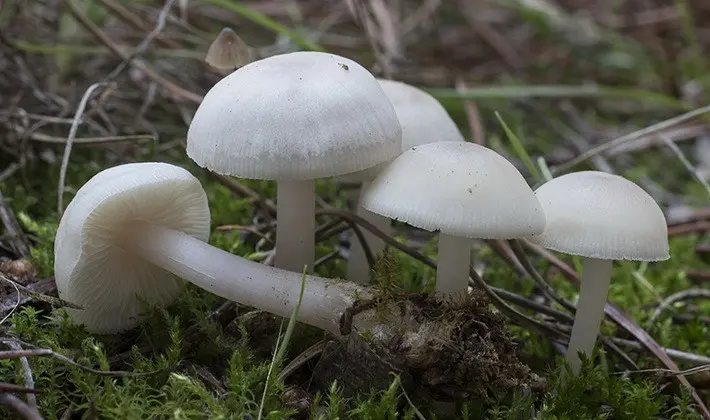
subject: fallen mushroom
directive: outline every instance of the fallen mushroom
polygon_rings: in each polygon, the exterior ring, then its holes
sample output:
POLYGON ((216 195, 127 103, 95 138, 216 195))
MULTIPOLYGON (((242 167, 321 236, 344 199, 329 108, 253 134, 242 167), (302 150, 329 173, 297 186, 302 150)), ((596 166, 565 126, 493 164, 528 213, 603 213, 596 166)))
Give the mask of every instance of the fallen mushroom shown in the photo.
POLYGON ((564 175, 550 180, 538 188, 535 193, 545 213, 547 221, 546 228, 542 234, 527 238, 532 242, 555 251, 584 257, 583 276, 575 318, 567 353, 567 358, 574 372, 579 373, 581 362, 578 355, 579 351, 591 356, 599 332, 611 278, 613 260, 659 261, 670 258, 667 231, 667 224, 662 211, 650 195, 634 183, 620 176, 596 171, 582 171, 564 175))
MULTIPOLYGON (((420 89, 402 82, 391 80, 377 79, 394 108, 402 128, 402 142, 401 151, 403 152, 413 147, 428 143, 447 141, 465 141, 464 137, 443 106, 434 97, 420 89)), ((362 245, 356 240, 352 240, 349 254, 347 279, 363 284, 369 283, 371 271, 362 245)), ((344 181, 361 183, 360 191, 366 190, 372 180, 384 167, 387 163, 383 163, 367 170, 345 175, 338 179, 344 181)), ((391 222, 390 218, 368 211, 359 205, 360 197, 355 207, 356 213, 385 233, 389 234, 391 229, 391 222)), ((377 255, 384 248, 384 243, 381 239, 367 231, 362 234, 373 255, 377 255)))
POLYGON ((537 199, 523 177, 509 161, 492 150, 473 143, 463 142, 439 142, 426 144, 412 148, 402 154, 386 167, 372 182, 362 197, 362 206, 369 211, 430 231, 439 231, 437 280, 436 291, 446 295, 461 294, 467 290, 470 264, 471 238, 490 239, 511 239, 541 233, 545 226, 545 217, 537 199))
MULTIPOLYGON (((206 195, 198 180, 185 169, 164 163, 132 163, 103 170, 81 187, 63 215, 57 232, 55 246, 55 275, 59 297, 85 309, 67 309, 70 315, 92 332, 111 333, 132 328, 140 322, 145 304, 163 307, 173 301, 183 289, 183 279, 219 296, 278 315, 289 317, 300 292, 301 274, 264 265, 241 258, 207 244, 210 230, 210 215, 206 195)), ((334 333, 339 331, 341 316, 358 297, 368 297, 367 292, 348 283, 308 276, 298 317, 300 321, 334 333)))
POLYGON ((277 181, 277 213, 275 266, 301 273, 305 264, 312 270, 314 259, 315 210, 315 179, 341 175, 366 169, 391 159, 400 153, 401 129, 395 111, 374 76, 356 62, 333 54, 314 52, 294 52, 255 61, 235 71, 216 84, 207 94, 196 112, 187 134, 187 155, 200 166, 224 175, 277 181))

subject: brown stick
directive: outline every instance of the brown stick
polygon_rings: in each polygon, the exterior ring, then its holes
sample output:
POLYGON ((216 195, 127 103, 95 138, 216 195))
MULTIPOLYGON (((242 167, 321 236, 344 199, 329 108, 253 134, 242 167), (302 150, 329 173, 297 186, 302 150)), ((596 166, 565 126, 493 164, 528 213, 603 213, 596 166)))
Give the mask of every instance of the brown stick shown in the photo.
POLYGON ((16 254, 22 258, 27 259, 31 258, 30 249, 25 236, 12 210, 4 199, 2 193, 0 193, 0 221, 4 226, 7 238, 16 254))

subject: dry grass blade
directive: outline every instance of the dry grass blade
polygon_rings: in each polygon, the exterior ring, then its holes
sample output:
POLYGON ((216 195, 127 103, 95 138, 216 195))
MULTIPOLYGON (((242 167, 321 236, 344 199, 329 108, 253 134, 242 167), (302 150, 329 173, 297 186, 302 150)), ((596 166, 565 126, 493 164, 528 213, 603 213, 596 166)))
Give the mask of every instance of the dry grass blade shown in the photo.
POLYGON ((16 350, 0 351, 0 360, 5 359, 16 359, 24 357, 52 357, 68 365, 93 374, 110 377, 129 377, 152 376, 161 371, 144 372, 116 371, 107 371, 94 369, 80 364, 68 357, 58 353, 50 349, 40 348, 13 338, 0 338, 0 341, 6 344, 13 342, 28 348, 21 350, 16 350))
POLYGON ((702 289, 686 289, 673 294, 664 299, 649 318, 648 325, 652 325, 662 314, 665 311, 671 308, 671 306, 680 301, 695 299, 710 299, 710 290, 702 289))
POLYGON ((665 369, 645 369, 630 371, 621 372, 618 374, 634 374, 649 373, 653 373, 657 374, 661 376, 675 377, 682 376, 688 376, 699 373, 704 372, 710 371, 710 364, 707 364, 699 366, 680 371, 676 371, 665 369))
POLYGON ((710 111, 710 105, 686 113, 676 117, 665 120, 661 122, 636 131, 605 143, 599 146, 593 148, 581 154, 577 157, 552 169, 552 174, 557 175, 563 173, 597 155, 627 142, 635 140, 666 129, 704 114, 710 111))
POLYGON ((64 150, 58 183, 57 212, 60 217, 64 211, 63 203, 63 199, 65 188, 66 175, 69 163, 73 142, 82 116, 90 98, 94 91, 99 88, 104 87, 106 83, 95 83, 88 87, 80 102, 73 120, 64 150))
POLYGON ((17 397, 9 393, 0 393, 0 405, 4 405, 9 407, 13 410, 22 418, 26 420, 45 420, 36 410, 34 410, 17 397))
POLYGON ((0 191, 0 222, 4 227, 5 235, 13 247, 15 252, 21 257, 27 259, 31 257, 30 248, 23 232, 13 212, 0 191))
POLYGON ((44 300, 53 305, 53 299, 59 299, 49 295, 50 294, 56 292, 56 284, 53 278, 40 280, 26 286, 22 286, 5 277, 0 277, 4 281, 6 280, 12 284, 16 289, 18 293, 18 296, 7 296, 4 301, 0 301, 0 314, 4 314, 6 318, 8 314, 15 310, 17 306, 25 304, 33 300, 37 297, 40 298, 36 300, 44 300))
POLYGON ((76 5, 72 0, 63 0, 73 17, 93 35, 102 44, 109 48, 114 55, 131 64, 141 71, 148 77, 172 93, 177 98, 198 104, 203 100, 202 96, 187 90, 176 84, 166 79, 142 62, 133 58, 118 45, 103 31, 90 20, 76 5))
MULTIPOLYGON (((35 384, 32 371, 27 358, 23 356, 19 358, 22 367, 25 386, 28 389, 34 389, 35 384)), ((38 412, 39 409, 36 396, 30 392, 26 394, 27 403, 31 409, 38 412)), ((11 349, 17 351, 21 351, 22 347, 16 342, 10 341, 6 341, 3 343, 11 349)))
POLYGON ((13 384, 0 382, 0 392, 17 393, 23 393, 40 394, 44 392, 43 390, 34 388, 29 388, 13 384))
MULTIPOLYGON (((145 32, 149 32, 153 29, 150 24, 147 23, 138 16, 122 5, 112 0, 97 0, 119 18, 134 28, 145 32)), ((157 36, 155 42, 167 48, 180 49, 182 45, 168 38, 157 36)))

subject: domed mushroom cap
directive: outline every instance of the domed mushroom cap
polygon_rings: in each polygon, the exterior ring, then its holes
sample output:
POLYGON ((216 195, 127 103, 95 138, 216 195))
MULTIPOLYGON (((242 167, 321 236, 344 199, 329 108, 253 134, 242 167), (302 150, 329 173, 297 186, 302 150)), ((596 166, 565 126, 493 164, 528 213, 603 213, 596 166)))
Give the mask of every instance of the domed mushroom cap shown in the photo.
MULTIPOLYGON (((402 129, 402 140, 401 153, 413 147, 428 143, 450 141, 466 141, 455 123, 440 102, 430 94, 416 87, 399 81, 383 79, 377 79, 394 108, 402 129)), ((342 176, 338 180, 345 182, 360 182, 370 180, 376 176, 388 162, 386 162, 374 167, 358 172, 342 176)))
POLYGON ((515 238, 541 233, 545 225, 545 218, 539 202, 523 177, 513 165, 502 156, 487 148, 473 143, 463 142, 440 142, 421 145, 404 152, 382 171, 363 194, 362 204, 365 209, 375 213, 408 223, 413 226, 432 231, 439 230, 444 234, 474 238, 515 238))
POLYGON ((569 254, 602 259, 654 261, 669 259, 669 250, 666 221, 662 211, 652 197, 636 184, 620 176, 596 171, 583 171, 567 174, 550 180, 536 190, 536 194, 545 212, 547 223, 545 231, 541 234, 528 239, 546 248, 569 254))
POLYGON ((89 331, 100 333, 113 333, 131 328, 138 324, 146 305, 168 305, 182 291, 183 281, 122 250, 115 240, 131 221, 142 220, 171 229, 177 230, 207 242, 210 230, 210 214, 206 195, 198 180, 185 169, 164 163, 133 163, 106 169, 95 176, 82 186, 64 212, 57 231, 55 243, 55 276, 59 297, 86 309, 67 309, 76 322, 84 324, 89 331))
POLYGON ((399 81, 380 79, 378 81, 395 109, 402 128, 402 152, 412 147, 432 142, 455 141, 466 141, 455 123, 440 102, 430 94, 418 88, 399 81))
POLYGON ((365 169, 389 160, 399 154, 401 145, 401 129, 395 111, 374 76, 356 62, 333 54, 314 52, 296 52, 271 57, 253 62, 235 71, 220 81, 208 92, 190 124, 187 139, 187 155, 200 165, 218 173, 253 179, 311 179, 341 175, 365 169))

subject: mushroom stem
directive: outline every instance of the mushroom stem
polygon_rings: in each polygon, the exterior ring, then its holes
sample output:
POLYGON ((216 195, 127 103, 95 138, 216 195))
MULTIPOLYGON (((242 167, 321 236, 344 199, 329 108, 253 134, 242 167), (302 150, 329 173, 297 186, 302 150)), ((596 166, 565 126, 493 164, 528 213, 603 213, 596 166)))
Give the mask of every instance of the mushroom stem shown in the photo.
POLYGON ((312 271, 315 257, 315 184, 313 180, 278 180, 277 187, 277 202, 276 253, 274 263, 275 267, 300 273, 303 271, 304 266, 308 266, 308 271, 312 271))
POLYGON ((611 276, 613 260, 584 258, 583 275, 576 312, 567 353, 567 358, 574 374, 578 374, 581 368, 581 362, 577 353, 581 351, 587 355, 591 355, 594 348, 604 314, 604 309, 606 302, 611 276))
MULTIPOLYGON (((351 237, 347 276, 348 280, 361 284, 365 284, 369 283, 371 276, 371 270, 364 249, 362 245, 354 234, 351 237)), ((391 235, 391 219, 371 212, 362 207, 358 198, 356 208, 356 214, 367 221, 387 235, 391 235)), ((384 241, 367 230, 363 229, 363 236, 373 256, 377 256, 383 249, 385 245, 384 241)), ((362 182, 360 192, 364 191, 368 186, 370 182, 362 182)))
POLYGON ((470 258, 471 240, 468 238, 439 233, 436 292, 447 295, 461 294, 467 290, 470 264, 470 258))
MULTIPOLYGON (((300 295, 302 274, 272 267, 236 256, 183 233, 154 226, 143 226, 140 231, 139 239, 132 242, 142 257, 159 267, 211 293, 247 306, 254 307, 286 318, 290 317, 300 295)), ((351 307, 356 299, 370 297, 366 290, 349 282, 342 282, 308 275, 297 317, 298 321, 320 328, 340 336, 340 323, 344 312, 351 307)))

